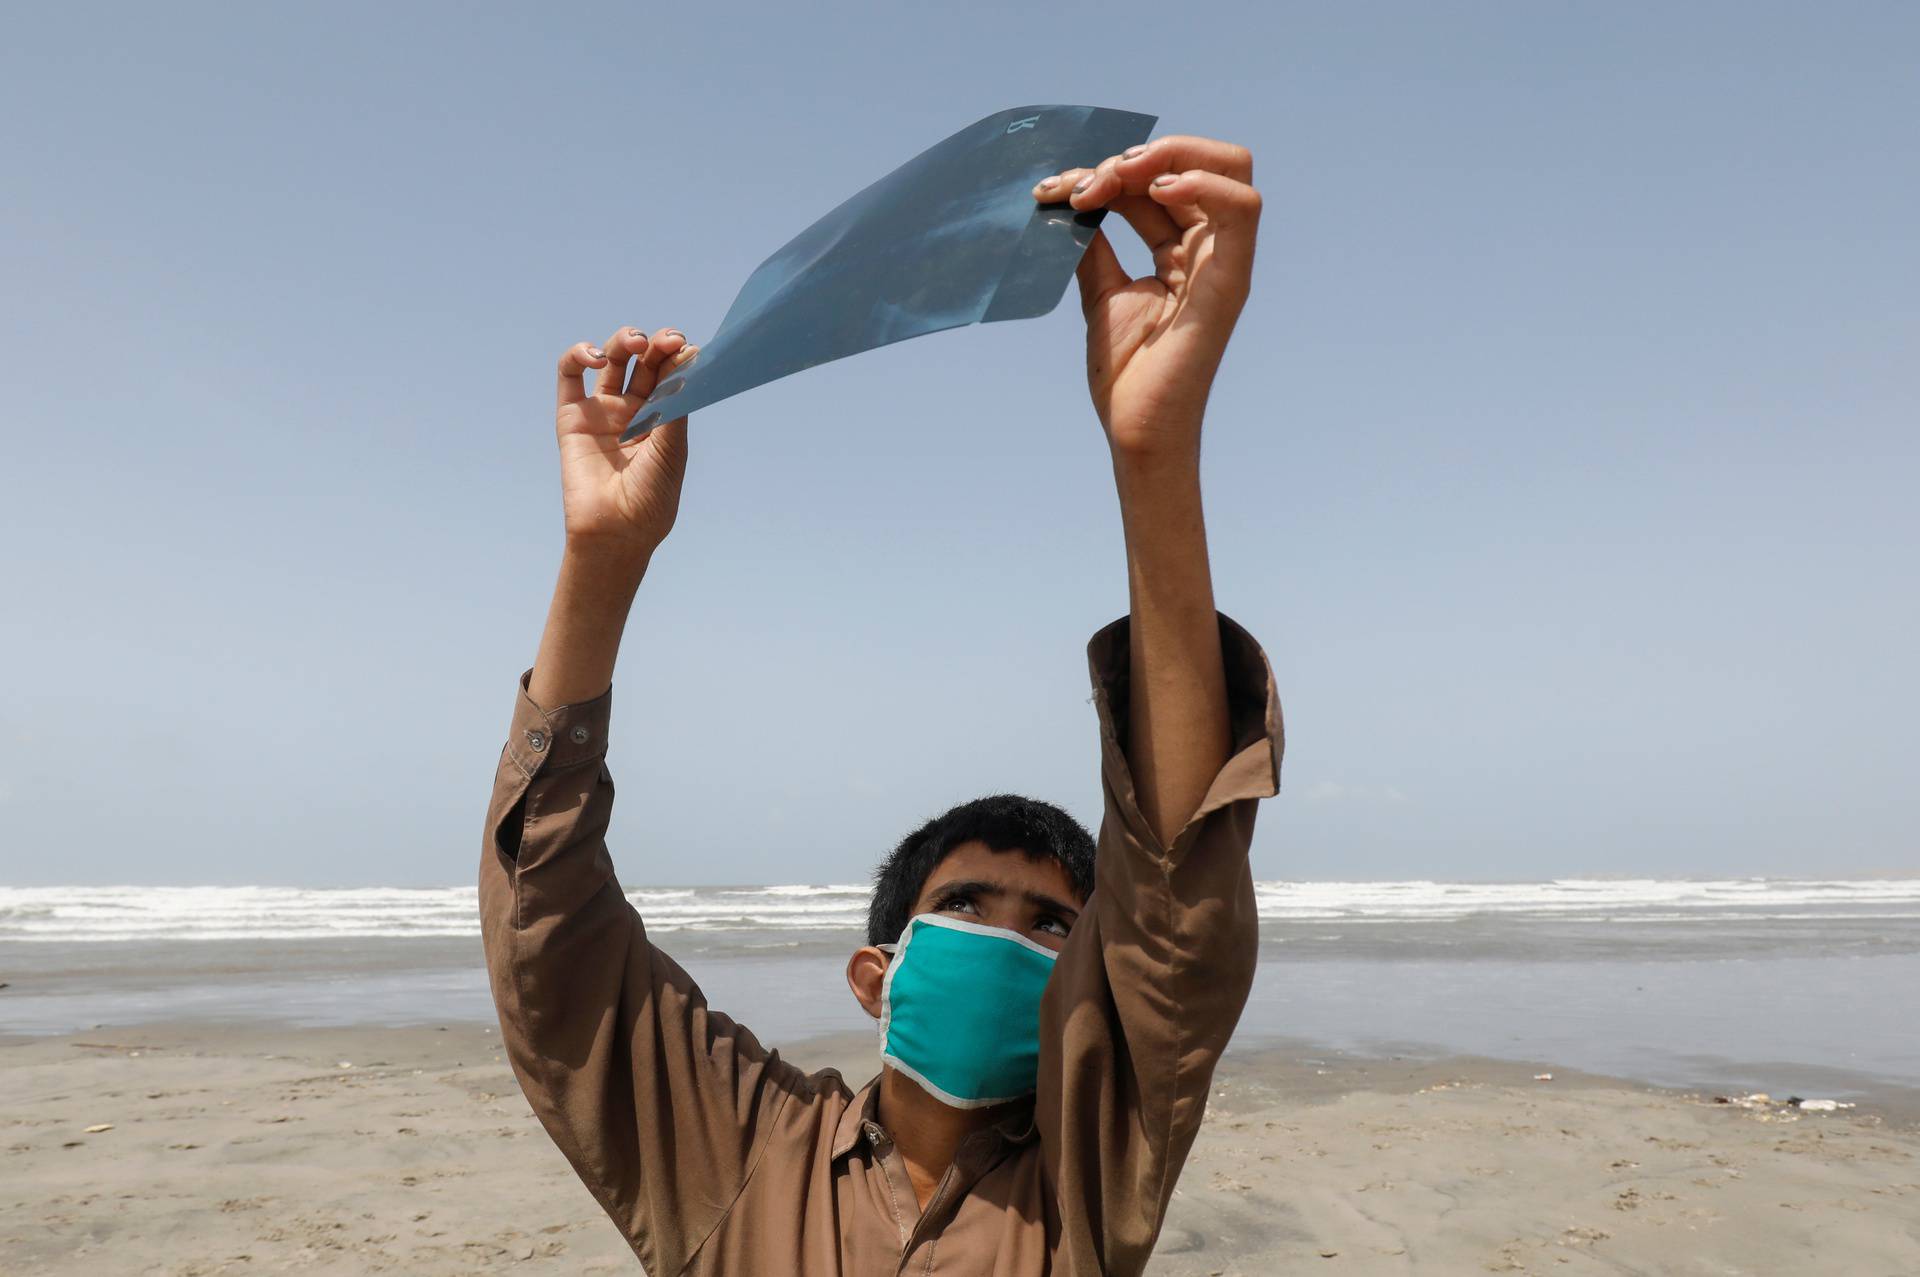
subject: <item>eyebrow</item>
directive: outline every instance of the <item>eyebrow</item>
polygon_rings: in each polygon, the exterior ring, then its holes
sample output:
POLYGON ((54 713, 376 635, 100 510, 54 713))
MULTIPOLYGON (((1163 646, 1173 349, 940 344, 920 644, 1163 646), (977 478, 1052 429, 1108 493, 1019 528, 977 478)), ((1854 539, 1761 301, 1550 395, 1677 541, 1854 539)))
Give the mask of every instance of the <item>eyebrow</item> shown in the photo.
MULTIPOLYGON (((937 904, 961 895, 983 895, 1004 896, 1011 891, 1005 885, 987 880, 954 880, 940 884, 934 888, 934 900, 937 904)), ((1019 893, 1027 902, 1059 913, 1071 920, 1077 919, 1082 910, 1044 893, 1023 888, 1019 893)))

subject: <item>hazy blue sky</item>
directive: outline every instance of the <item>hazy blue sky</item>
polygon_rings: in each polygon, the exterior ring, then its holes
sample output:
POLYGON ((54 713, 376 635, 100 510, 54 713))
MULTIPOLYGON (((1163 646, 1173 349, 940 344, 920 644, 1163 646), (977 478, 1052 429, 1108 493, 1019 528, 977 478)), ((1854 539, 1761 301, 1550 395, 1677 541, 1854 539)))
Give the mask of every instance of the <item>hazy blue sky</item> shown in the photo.
MULTIPOLYGON (((7 544, 0 623, 0 882, 468 882, 516 675, 530 662, 559 549, 550 367, 563 346, 627 322, 709 333, 754 264, 842 197, 953 130, 1003 107, 1056 101, 1125 107, 1252 146, 1267 206, 1255 291, 1212 400, 1206 474, 1220 603, 1264 640, 1279 675, 1291 734, 1283 795, 1262 812, 1254 866, 1262 878, 1828 873, 1918 869, 1920 350, 1920 5, 1198 4, 847 7, 774 5, 14 7, 0 51, 0 374, 7 544)), ((1126 604, 1116 508, 1080 372, 1080 318, 1070 302, 1047 319, 942 333, 797 376, 697 415, 683 515, 638 603, 617 685, 615 856, 628 882, 853 881, 913 823, 955 800, 1011 787, 1097 817, 1096 744, 1082 645, 1126 604)))

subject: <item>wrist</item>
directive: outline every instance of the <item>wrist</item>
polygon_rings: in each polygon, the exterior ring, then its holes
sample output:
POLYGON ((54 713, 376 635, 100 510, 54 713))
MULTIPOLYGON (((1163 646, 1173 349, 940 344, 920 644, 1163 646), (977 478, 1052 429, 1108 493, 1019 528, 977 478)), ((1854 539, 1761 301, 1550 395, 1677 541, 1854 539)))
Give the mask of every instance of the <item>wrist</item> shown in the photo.
POLYGON ((647 562, 647 552, 596 542, 575 543, 570 537, 560 568, 527 692, 535 704, 546 708, 582 703, 604 693, 611 681, 621 638, 647 562))
POLYGON ((597 580, 616 587, 624 584, 636 587, 648 568, 652 556, 659 544, 658 540, 570 534, 566 538, 562 559, 562 574, 578 578, 597 580))
POLYGON ((1174 439, 1127 446, 1116 444, 1110 449, 1114 478, 1123 505, 1132 500, 1150 500, 1197 490, 1199 485, 1199 436, 1197 431, 1174 439))

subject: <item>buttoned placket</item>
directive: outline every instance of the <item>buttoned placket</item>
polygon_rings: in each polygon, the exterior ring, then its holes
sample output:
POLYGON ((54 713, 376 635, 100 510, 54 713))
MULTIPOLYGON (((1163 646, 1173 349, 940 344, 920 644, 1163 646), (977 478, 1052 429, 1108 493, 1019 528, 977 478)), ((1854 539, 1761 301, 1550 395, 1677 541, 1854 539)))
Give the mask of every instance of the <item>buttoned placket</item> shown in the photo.
POLYGON ((897 1273, 908 1273, 916 1269, 914 1258, 923 1245, 927 1248, 924 1264, 917 1271, 931 1275, 941 1231, 964 1197, 992 1166, 1006 1145, 998 1129, 975 1132, 964 1141, 919 1217, 910 1237, 905 1241, 897 1273))
POLYGON ((876 1165, 883 1177, 903 1256, 907 1251, 907 1244, 913 1224, 919 1223, 917 1199, 900 1153, 884 1129, 874 1121, 864 1120, 861 1126, 874 1153, 876 1165), (916 1213, 911 1224, 903 1209, 903 1202, 916 1213))
POLYGON ((925 1209, 921 1210, 901 1153, 883 1127, 871 1120, 862 1120, 862 1128, 884 1181, 901 1248, 895 1273, 931 1273, 940 1233, 957 1204, 992 1164, 994 1154, 1001 1150, 1004 1142, 997 1131, 981 1131, 968 1138, 939 1182, 925 1209), (916 1265, 916 1257, 925 1246, 924 1266, 916 1265))

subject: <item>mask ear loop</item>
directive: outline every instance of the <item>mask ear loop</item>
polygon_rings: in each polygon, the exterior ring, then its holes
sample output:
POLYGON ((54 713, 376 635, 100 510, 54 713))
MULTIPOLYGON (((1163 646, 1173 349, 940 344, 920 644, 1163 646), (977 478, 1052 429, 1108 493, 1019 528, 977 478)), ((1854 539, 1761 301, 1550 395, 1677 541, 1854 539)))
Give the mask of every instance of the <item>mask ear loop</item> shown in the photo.
MULTIPOLYGON (((883 1016, 874 1017, 873 1025, 877 1042, 884 1047, 884 1043, 887 1025, 887 1017, 883 1016)), ((889 942, 871 946, 883 952, 891 958, 896 955, 899 947, 898 942, 889 942)))
POLYGON ((879 1040, 883 1063, 885 1059, 887 1037, 890 1029, 892 1016, 891 993, 892 980, 899 969, 898 963, 902 960, 902 954, 914 934, 917 918, 910 918, 898 941, 874 946, 887 953, 891 959, 882 983, 881 995, 882 1011, 878 1020, 879 1040))

